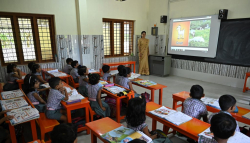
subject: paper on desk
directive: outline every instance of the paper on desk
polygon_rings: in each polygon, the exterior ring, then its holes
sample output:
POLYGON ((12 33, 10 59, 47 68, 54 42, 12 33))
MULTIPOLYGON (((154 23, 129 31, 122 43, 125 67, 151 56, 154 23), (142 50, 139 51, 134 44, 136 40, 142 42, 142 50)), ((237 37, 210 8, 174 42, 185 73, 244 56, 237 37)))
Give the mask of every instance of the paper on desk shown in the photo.
POLYGON ((58 69, 55 69, 53 70, 46 71, 49 73, 58 72, 58 69))
POLYGON ((115 75, 119 73, 118 70, 114 70, 110 71, 111 76, 112 75, 115 75))
POLYGON ((69 87, 65 87, 65 89, 66 89, 68 93, 72 91, 72 92, 69 96, 68 102, 69 101, 80 99, 84 99, 84 97, 82 95, 78 93, 76 89, 71 90, 69 87))
POLYGON ((89 68, 89 73, 100 72, 98 70, 90 69, 89 68))
POLYGON ((46 88, 49 88, 50 87, 49 83, 44 83, 46 84, 42 84, 40 85, 46 88))

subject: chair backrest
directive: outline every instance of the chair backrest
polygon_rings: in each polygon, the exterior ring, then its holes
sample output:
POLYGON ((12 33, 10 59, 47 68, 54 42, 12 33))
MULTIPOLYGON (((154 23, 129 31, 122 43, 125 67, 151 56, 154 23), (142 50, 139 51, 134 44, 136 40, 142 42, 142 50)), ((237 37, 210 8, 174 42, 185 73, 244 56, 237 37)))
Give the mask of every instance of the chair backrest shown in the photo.
POLYGON ((70 79, 69 77, 70 80, 70 84, 71 82, 74 88, 75 88, 79 87, 79 83, 75 83, 73 78, 70 74, 70 79))

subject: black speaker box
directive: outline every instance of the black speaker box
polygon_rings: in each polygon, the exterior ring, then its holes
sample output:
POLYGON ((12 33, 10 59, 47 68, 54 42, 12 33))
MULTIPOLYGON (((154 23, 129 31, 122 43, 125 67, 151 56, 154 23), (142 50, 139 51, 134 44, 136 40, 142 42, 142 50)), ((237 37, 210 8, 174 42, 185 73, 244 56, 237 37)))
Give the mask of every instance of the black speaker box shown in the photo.
POLYGON ((167 16, 162 15, 160 19, 160 23, 167 23, 167 16))
POLYGON ((218 19, 227 19, 228 14, 228 10, 226 9, 220 9, 219 12, 218 19))

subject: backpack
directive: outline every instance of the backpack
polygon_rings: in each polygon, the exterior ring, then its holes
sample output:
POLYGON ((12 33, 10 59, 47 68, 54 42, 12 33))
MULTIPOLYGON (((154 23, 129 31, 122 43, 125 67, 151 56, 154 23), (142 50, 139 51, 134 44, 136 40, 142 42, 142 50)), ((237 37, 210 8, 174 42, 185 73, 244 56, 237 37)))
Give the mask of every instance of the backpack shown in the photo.
MULTIPOLYGON (((116 116, 117 109, 116 106, 116 99, 108 96, 105 97, 105 101, 109 106, 111 111, 110 116, 111 118, 115 118, 116 116)), ((123 104, 120 104, 120 110, 122 106, 122 105, 123 104)), ((122 103, 121 99, 120 102, 120 103, 122 103)))
POLYGON ((144 96, 146 100, 146 103, 150 102, 150 94, 146 92, 144 93, 142 93, 141 96, 144 96))
POLYGON ((244 127, 240 127, 240 132, 244 134, 249 137, 250 137, 250 128, 247 129, 248 126, 242 126, 244 127))

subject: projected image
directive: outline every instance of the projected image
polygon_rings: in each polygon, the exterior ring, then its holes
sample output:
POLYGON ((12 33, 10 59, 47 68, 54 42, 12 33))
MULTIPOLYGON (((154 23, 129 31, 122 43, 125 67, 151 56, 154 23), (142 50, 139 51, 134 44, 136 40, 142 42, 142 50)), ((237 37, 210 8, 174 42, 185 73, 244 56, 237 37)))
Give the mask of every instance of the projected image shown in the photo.
POLYGON ((172 42, 172 46, 188 46, 189 32, 190 26, 190 22, 188 21, 186 22, 177 22, 173 23, 172 41, 171 44, 172 42))
POLYGON ((209 45, 210 29, 211 21, 210 19, 208 20, 204 20, 190 21, 189 39, 188 42, 189 43, 188 46, 197 47, 208 47, 209 45))

